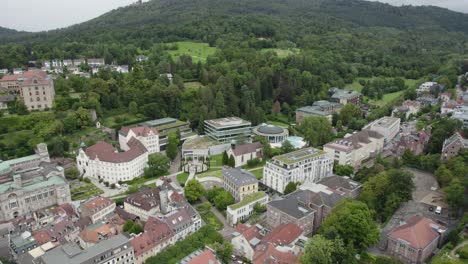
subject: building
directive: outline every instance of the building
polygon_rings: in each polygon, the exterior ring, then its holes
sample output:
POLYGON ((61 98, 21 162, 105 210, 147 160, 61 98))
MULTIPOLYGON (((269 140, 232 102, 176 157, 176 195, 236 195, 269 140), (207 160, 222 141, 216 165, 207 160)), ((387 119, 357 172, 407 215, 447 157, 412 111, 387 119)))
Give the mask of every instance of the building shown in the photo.
POLYGON ((348 134, 343 138, 326 144, 323 149, 327 153, 340 165, 350 165, 356 168, 361 166, 363 162, 370 158, 376 157, 376 155, 382 151, 384 146, 384 137, 378 132, 370 130, 363 130, 352 134, 348 134))
POLYGON ((197 136, 188 139, 183 143, 182 148, 182 156, 184 160, 191 159, 197 161, 204 161, 211 156, 221 154, 225 151, 229 151, 231 148, 231 143, 220 143, 205 135, 203 136, 197 136))
POLYGON ((180 137, 181 142, 185 142, 185 140, 196 137, 196 133, 193 132, 190 126, 190 122, 186 122, 182 121, 172 118, 167 117, 165 118, 159 119, 143 122, 138 125, 152 128, 156 130, 158 134, 159 140, 160 151, 164 151, 168 143, 168 132, 179 132, 181 139, 180 137))
POLYGON ((242 119, 237 117, 230 117, 228 118, 224 118, 209 120, 205 120, 204 125, 204 130, 205 134, 214 140, 223 143, 229 143, 234 141, 241 142, 250 139, 251 135, 251 122, 242 119))
POLYGON ((130 148, 127 143, 133 138, 135 138, 141 142, 145 147, 148 151, 149 155, 160 151, 159 140, 159 136, 157 130, 153 128, 149 127, 141 126, 136 127, 123 127, 119 132, 119 144, 121 149, 127 152, 130 148))
POLYGON ((449 138, 445 140, 444 141, 442 150, 441 155, 441 160, 446 161, 456 156, 462 151, 468 149, 468 139, 463 138, 461 134, 457 132, 454 134, 449 138))
POLYGON ((0 95, 0 110, 4 110, 8 109, 8 103, 14 102, 16 98, 15 95, 0 95))
POLYGON ((254 211, 255 204, 266 205, 270 199, 266 193, 260 191, 260 192, 253 193, 245 196, 243 200, 235 204, 228 206, 226 212, 226 216, 228 223, 232 226, 239 222, 247 220, 251 216, 254 211))
POLYGON ((330 155, 323 151, 313 148, 307 148, 282 155, 276 156, 267 162, 263 174, 262 183, 271 188, 281 193, 282 193, 289 182, 297 182, 301 183, 308 182, 317 182, 332 173, 333 169, 333 160, 330 155))
POLYGON ((222 176, 223 186, 226 191, 230 192, 237 201, 241 201, 247 195, 258 192, 258 181, 254 175, 246 170, 226 167, 224 167, 222 171, 222 176))
POLYGON ((421 108, 421 104, 417 101, 407 100, 403 102, 401 106, 395 107, 392 112, 392 116, 398 116, 396 117, 404 116, 405 118, 409 118, 411 114, 412 115, 416 115, 419 112, 421 108))
POLYGON ((363 128, 363 130, 371 130, 379 133, 379 134, 384 136, 384 145, 387 145, 389 143, 396 137, 400 130, 400 118, 395 117, 391 117, 385 116, 370 123, 363 128))
POLYGON ((90 147, 85 147, 80 149, 77 158, 77 167, 83 177, 95 178, 110 183, 117 183, 120 181, 128 181, 140 176, 144 173, 144 169, 147 165, 148 159, 148 151, 144 145, 138 140, 135 138, 131 138, 127 144, 130 149, 124 152, 119 152, 115 147, 108 143, 101 141, 90 147))
POLYGON ((408 264, 418 264, 423 263, 432 255, 439 245, 442 236, 446 229, 446 228, 427 218, 419 216, 413 216, 407 220, 404 224, 398 227, 389 233, 387 241, 387 246, 386 253, 395 257, 408 264))
POLYGON ((105 60, 102 58, 89 58, 88 60, 87 58, 87 63, 90 67, 94 68, 98 68, 104 66, 105 64, 105 60))
POLYGON ((41 163, 50 163, 50 159, 46 143, 41 143, 36 146, 35 154, 15 159, 3 161, 0 160, 0 179, 2 179, 0 182, 10 179, 16 171, 20 171, 27 170, 39 167, 41 163))
POLYGON ((408 133, 410 134, 401 133, 398 140, 394 143, 391 150, 393 155, 398 158, 402 157, 405 151, 405 150, 409 149, 414 155, 418 155, 422 154, 430 139, 430 129, 426 130, 422 130, 418 132, 408 133))
POLYGON ((340 111, 341 107, 343 106, 341 103, 337 102, 331 102, 323 100, 319 101, 314 102, 312 106, 308 106, 302 107, 296 110, 296 123, 299 124, 301 123, 303 118, 307 116, 319 116, 327 118, 331 123, 332 121, 332 114, 340 111))
POLYGON ((79 244, 82 248, 86 249, 96 245, 102 241, 110 238, 122 232, 122 226, 117 225, 112 223, 107 224, 103 222, 98 222, 98 223, 87 226, 78 234, 78 238, 79 244))
POLYGON ((258 159, 258 160, 262 160, 263 156, 263 147, 261 143, 259 142, 253 142, 255 143, 250 143, 235 145, 237 144, 232 144, 231 148, 227 151, 228 157, 233 156, 235 161, 235 167, 239 167, 245 165, 251 160, 258 159))
POLYGON ((433 96, 435 95, 429 94, 423 93, 425 94, 417 95, 419 96, 415 99, 423 106, 431 105, 435 105, 438 103, 438 99, 433 96))
POLYGON ((208 248, 204 250, 198 250, 190 254, 184 258, 180 261, 180 264, 221 264, 221 263, 216 257, 213 250, 209 248, 208 248))
POLYGON ((106 218, 110 214, 114 212, 116 206, 115 201, 106 197, 96 197, 80 205, 81 215, 82 218, 87 217, 91 218, 92 224, 106 218))
POLYGON ((287 128, 276 126, 263 124, 261 125, 253 128, 253 133, 255 136, 259 136, 267 139, 271 146, 274 147, 281 147, 282 143, 286 140, 289 135, 289 132, 287 128))
POLYGON ((61 245, 45 253, 36 260, 36 264, 54 264, 58 263, 77 264, 105 264, 109 263, 120 264, 134 263, 134 259, 133 248, 130 240, 125 234, 120 234, 103 241, 95 246, 86 249, 82 249, 77 245, 72 243, 61 245))
POLYGON ((353 90, 345 90, 334 87, 335 88, 330 88, 329 93, 330 91, 331 95, 330 102, 341 103, 342 105, 346 105, 348 103, 354 104, 356 105, 360 105, 361 99, 361 93, 358 92, 353 90))
POLYGON ((7 75, 0 79, 0 90, 12 94, 19 95, 22 99, 28 110, 43 110, 52 108, 55 95, 54 84, 51 76, 40 70, 30 70, 20 74, 7 75))
POLYGON ((186 202, 182 194, 178 192, 168 184, 164 184, 155 188, 145 187, 141 188, 139 191, 129 195, 124 200, 124 208, 127 212, 138 216, 141 220, 146 221, 151 216, 155 216, 159 214, 166 214, 182 204, 186 202))
POLYGON ((429 93, 433 91, 437 88, 438 88, 438 83, 436 82, 425 82, 421 84, 420 85, 416 90, 417 94, 425 93, 429 93))
POLYGON ((262 243, 256 247, 255 255, 254 255, 252 263, 255 264, 263 264, 267 263, 278 264, 298 264, 300 263, 299 259, 300 255, 286 248, 280 246, 276 246, 276 247, 269 243, 262 243))
POLYGON ((237 256, 242 256, 252 261, 255 251, 255 247, 261 242, 261 239, 266 235, 266 230, 262 226, 258 225, 251 225, 253 226, 242 224, 238 224, 236 227, 236 232, 233 233, 233 237, 231 241, 233 247, 233 251, 237 256))
POLYGON ((441 114, 446 115, 451 113, 458 112, 462 111, 464 107, 461 101, 462 100, 451 100, 449 101, 443 102, 441 108, 441 114))
POLYGON ((468 128, 468 106, 464 106, 457 109, 457 111, 453 112, 452 118, 455 119, 457 119, 461 121, 463 125, 463 128, 468 128))
POLYGON ((332 190, 334 190, 342 195, 342 196, 351 198, 356 199, 361 192, 362 190, 362 184, 358 182, 352 180, 347 177, 346 177, 335 175, 327 177, 326 177, 319 181, 318 184, 323 185, 327 187, 332 190))
POLYGON ((0 184, 0 203, 1 207, 0 214, 0 221, 7 221, 26 214, 31 214, 37 210, 69 202, 71 201, 71 197, 69 187, 67 181, 65 180, 63 168, 59 167, 54 164, 46 163, 42 163, 41 166, 27 170, 16 170, 13 175, 4 182, 0 184))

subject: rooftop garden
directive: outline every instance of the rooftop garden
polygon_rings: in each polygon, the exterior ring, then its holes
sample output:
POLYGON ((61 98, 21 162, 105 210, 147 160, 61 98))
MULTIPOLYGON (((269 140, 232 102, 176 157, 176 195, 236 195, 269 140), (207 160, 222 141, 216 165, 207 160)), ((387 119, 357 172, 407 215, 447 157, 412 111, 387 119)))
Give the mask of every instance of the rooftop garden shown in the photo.
POLYGON ((236 210, 244 206, 260 199, 266 196, 268 196, 263 192, 258 192, 245 196, 244 198, 241 202, 228 206, 228 208, 232 210, 236 210))

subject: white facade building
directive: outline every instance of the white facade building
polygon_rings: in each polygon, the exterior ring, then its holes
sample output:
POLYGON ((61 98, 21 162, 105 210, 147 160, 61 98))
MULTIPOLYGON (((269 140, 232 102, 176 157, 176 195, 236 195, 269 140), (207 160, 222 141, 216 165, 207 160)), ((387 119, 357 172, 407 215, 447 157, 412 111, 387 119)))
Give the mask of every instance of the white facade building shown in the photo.
POLYGON ((382 135, 384 136, 384 145, 388 144, 390 142, 394 139, 399 132, 400 128, 400 118, 395 117, 391 117, 385 116, 370 123, 363 128, 363 130, 371 130, 377 132, 382 135))
POLYGON ((282 193, 289 182, 297 182, 301 183, 308 182, 317 182, 327 176, 332 174, 333 168, 333 160, 329 154, 323 151, 313 148, 306 148, 286 154, 274 157, 269 161, 266 164, 264 168, 264 176, 262 180, 262 183, 277 191, 282 193))
POLYGON ((121 181, 128 181, 133 179, 142 175, 147 164, 148 160, 148 151, 142 143, 133 137, 128 143, 129 150, 124 152, 118 152, 118 150, 111 145, 103 141, 101 141, 90 147, 80 149, 77 158, 77 166, 81 174, 85 177, 100 179, 111 184, 121 181))
POLYGON ((135 138, 141 142, 146 148, 150 154, 152 154, 160 151, 159 136, 156 129, 148 127, 142 126, 137 127, 126 127, 122 128, 119 132, 119 144, 122 150, 127 151, 130 149, 128 142, 133 138, 135 138))
POLYGON ((418 93, 430 92, 432 87, 438 85, 437 82, 425 82, 421 84, 416 90, 417 93, 420 94, 418 93))
POLYGON ((241 221, 245 220, 253 213, 255 204, 258 203, 261 205, 265 205, 268 203, 269 199, 268 195, 263 192, 255 192, 257 193, 250 194, 244 197, 244 198, 241 202, 231 205, 227 207, 226 216, 227 214, 227 220, 230 225, 234 225, 241 221))

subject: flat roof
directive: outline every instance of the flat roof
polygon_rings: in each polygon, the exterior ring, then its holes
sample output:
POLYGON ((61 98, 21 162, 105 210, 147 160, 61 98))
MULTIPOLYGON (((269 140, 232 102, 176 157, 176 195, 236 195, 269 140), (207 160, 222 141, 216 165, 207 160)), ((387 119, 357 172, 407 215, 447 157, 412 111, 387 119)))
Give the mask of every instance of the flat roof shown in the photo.
POLYGON ((303 149, 292 152, 274 157, 271 159, 280 161, 284 163, 290 164, 294 163, 313 157, 326 154, 326 152, 312 147, 304 149, 303 149))
POLYGON ((205 120, 205 123, 217 128, 229 127, 243 125, 251 125, 251 121, 247 121, 238 117, 228 117, 226 118, 215 119, 209 120, 205 120))
POLYGON ((221 145, 224 143, 220 143, 214 140, 207 136, 197 136, 199 137, 190 138, 186 140, 183 144, 183 148, 184 150, 197 149, 207 149, 213 146, 221 145))
POLYGON ((317 115, 322 116, 326 116, 330 115, 330 113, 323 111, 322 111, 320 106, 305 106, 300 108, 296 110, 302 112, 309 114, 317 115))
POLYGON ((145 125, 153 127, 158 126, 159 126, 171 123, 178 121, 178 120, 173 118, 167 117, 165 118, 157 119, 144 122, 140 123, 141 125, 145 125))
POLYGON ((228 208, 232 210, 236 210, 251 203, 259 200, 267 196, 267 194, 263 192, 256 192, 258 193, 254 193, 244 196, 243 200, 241 202, 228 206, 228 208))

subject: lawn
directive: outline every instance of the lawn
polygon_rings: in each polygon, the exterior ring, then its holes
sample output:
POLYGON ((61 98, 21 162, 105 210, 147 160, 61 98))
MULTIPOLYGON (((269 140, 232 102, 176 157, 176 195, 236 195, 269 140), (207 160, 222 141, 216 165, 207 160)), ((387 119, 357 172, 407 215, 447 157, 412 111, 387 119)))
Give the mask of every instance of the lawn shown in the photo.
POLYGON ((432 263, 436 264, 441 263, 460 264, 468 264, 468 260, 466 259, 455 259, 449 255, 452 249, 449 249, 447 245, 446 245, 436 254, 438 255, 434 256, 431 262, 432 263), (451 262, 446 262, 449 260, 451 262))
POLYGON ((223 155, 221 154, 216 155, 210 156, 210 167, 219 167, 223 166, 222 161, 222 157, 223 155))
POLYGON ((263 177, 263 168, 261 169, 256 169, 252 171, 249 171, 254 175, 255 175, 258 180, 261 180, 263 177))
POLYGON ((183 172, 185 173, 178 174, 176 177, 179 184, 181 185, 185 184, 185 183, 189 176, 189 173, 183 172))
POLYGON ((206 224, 211 226, 216 230, 218 231, 223 229, 223 225, 221 221, 215 216, 213 212, 209 211, 205 211, 207 212, 200 213, 201 217, 206 224))
POLYGON ((80 200, 84 200, 94 196, 97 196, 103 193, 103 191, 93 184, 92 183, 88 183, 84 185, 73 189, 71 189, 71 196, 73 201, 80 200))
POLYGON ((294 54, 298 54, 300 50, 301 49, 296 48, 288 49, 270 48, 265 48, 260 50, 265 53, 265 52, 272 51, 276 53, 278 57, 283 58, 287 57, 294 54))
POLYGON ((201 82, 195 81, 191 82, 185 82, 184 84, 184 88, 188 90, 197 90, 202 87, 204 86, 200 83, 201 82))
MULTIPOLYGON (((353 83, 345 85, 344 89, 349 90, 354 90, 360 92, 362 92, 361 91, 363 87, 359 82, 359 80, 363 80, 367 81, 375 78, 377 77, 359 77, 361 78, 357 78, 353 83)), ((409 87, 415 87, 423 80, 407 79, 403 78, 405 82, 405 86, 406 85, 409 87)))
POLYGON ((221 178, 222 176, 222 170, 220 169, 211 169, 207 171, 196 175, 197 178, 210 177, 216 177, 221 178))
POLYGON ((214 54, 217 48, 211 47, 207 44, 209 43, 187 42, 177 42, 168 44, 177 44, 178 48, 177 50, 168 50, 167 52, 175 59, 176 59, 181 55, 188 55, 192 56, 192 60, 195 64, 196 63, 200 61, 202 62, 206 62, 208 56, 214 54))
POLYGON ((267 121, 266 123, 269 125, 277 126, 279 127, 288 128, 288 125, 282 122, 274 121, 267 121))
POLYGON ((403 91, 397 91, 399 92, 391 93, 383 95, 382 99, 378 100, 371 99, 369 100, 369 104, 377 106, 383 106, 400 96, 405 92, 403 91))

